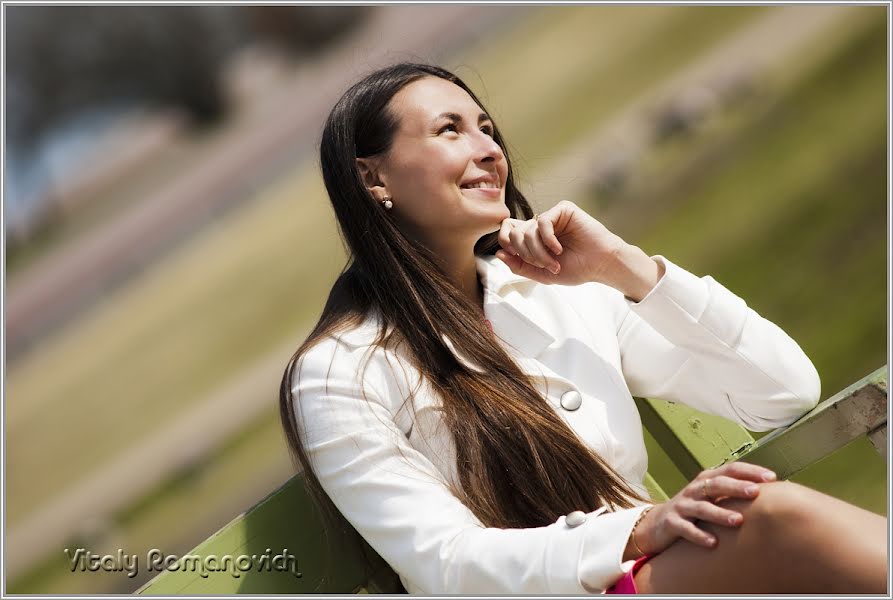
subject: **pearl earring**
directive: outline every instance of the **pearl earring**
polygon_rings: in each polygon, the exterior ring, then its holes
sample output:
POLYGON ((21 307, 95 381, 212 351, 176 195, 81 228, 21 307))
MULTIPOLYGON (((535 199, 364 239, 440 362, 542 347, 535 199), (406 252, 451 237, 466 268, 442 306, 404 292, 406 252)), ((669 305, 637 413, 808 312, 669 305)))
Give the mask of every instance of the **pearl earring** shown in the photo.
POLYGON ((390 210, 391 209, 393 205, 392 198, 388 196, 385 196, 382 200, 382 204, 386 210, 390 210))

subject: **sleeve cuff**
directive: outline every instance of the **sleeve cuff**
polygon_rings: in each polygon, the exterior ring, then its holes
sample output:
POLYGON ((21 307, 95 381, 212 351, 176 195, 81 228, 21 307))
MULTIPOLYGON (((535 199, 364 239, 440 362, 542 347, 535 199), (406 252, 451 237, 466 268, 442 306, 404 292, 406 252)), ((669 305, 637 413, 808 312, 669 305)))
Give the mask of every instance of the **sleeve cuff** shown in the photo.
POLYGON ((717 338, 727 345, 734 347, 739 341, 747 316, 747 305, 742 299, 725 288, 710 276, 697 277, 659 254, 652 258, 665 266, 665 274, 646 296, 638 302, 625 299, 630 308, 673 343, 683 347, 690 347, 693 343, 697 344, 699 337, 706 336, 705 343, 710 344, 717 338))
POLYGON ((628 509, 606 513, 583 524, 591 528, 586 534, 581 550, 578 566, 579 582, 586 591, 592 593, 601 593, 616 582, 624 573, 628 572, 634 561, 623 561, 623 554, 635 523, 639 516, 651 504, 647 504, 628 509))

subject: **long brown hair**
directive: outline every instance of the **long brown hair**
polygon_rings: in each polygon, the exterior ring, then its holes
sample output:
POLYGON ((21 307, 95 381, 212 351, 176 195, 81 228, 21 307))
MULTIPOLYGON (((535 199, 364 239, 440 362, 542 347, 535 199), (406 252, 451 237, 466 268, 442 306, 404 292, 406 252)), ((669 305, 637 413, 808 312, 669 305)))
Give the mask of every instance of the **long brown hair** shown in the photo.
MULTIPOLYGON (((349 252, 348 263, 332 289, 319 322, 288 363, 280 386, 280 414, 288 445, 318 503, 333 507, 319 484, 303 447, 293 405, 293 367, 305 352, 324 337, 360 324, 373 311, 380 319, 376 345, 385 346, 396 340, 405 345, 415 366, 442 400, 442 416, 456 447, 459 483, 450 490, 488 527, 523 528, 549 525, 561 515, 576 510, 592 511, 605 504, 611 509, 632 507, 631 499, 645 500, 595 452, 585 445, 543 398, 529 377, 519 368, 478 315, 478 310, 447 276, 429 249, 403 235, 364 186, 354 159, 374 156, 388 151, 399 121, 387 103, 405 85, 424 77, 439 77, 460 86, 483 108, 475 94, 455 75, 438 67, 403 62, 372 73, 351 87, 334 106, 324 127, 321 143, 321 167, 326 187, 349 252), (460 354, 482 368, 481 373, 460 363, 441 337, 446 335, 460 354)), ((533 211, 515 184, 510 162, 505 188, 506 203, 513 218, 532 218, 533 211)), ((495 232, 482 237, 475 246, 476 255, 492 255, 499 247, 495 232)), ((504 140, 496 127, 493 138, 506 151, 504 140)))

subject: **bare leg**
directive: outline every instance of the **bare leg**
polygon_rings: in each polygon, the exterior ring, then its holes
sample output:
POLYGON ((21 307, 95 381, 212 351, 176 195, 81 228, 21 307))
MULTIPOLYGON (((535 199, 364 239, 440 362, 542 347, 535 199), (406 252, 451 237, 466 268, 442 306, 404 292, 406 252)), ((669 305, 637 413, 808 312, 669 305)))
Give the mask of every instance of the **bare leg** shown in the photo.
POLYGON ((756 500, 726 499, 718 503, 744 514, 743 523, 737 528, 699 524, 717 537, 719 543, 711 550, 681 539, 647 562, 634 577, 640 593, 847 593, 870 593, 883 594, 887 592, 887 520, 880 516, 809 488, 790 482, 763 484, 756 500))

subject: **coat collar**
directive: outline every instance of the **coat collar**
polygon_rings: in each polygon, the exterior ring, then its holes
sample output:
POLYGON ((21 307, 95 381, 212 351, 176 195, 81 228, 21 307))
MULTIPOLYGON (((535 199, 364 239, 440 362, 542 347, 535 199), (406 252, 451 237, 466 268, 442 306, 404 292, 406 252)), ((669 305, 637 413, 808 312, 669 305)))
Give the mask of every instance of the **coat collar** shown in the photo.
POLYGON ((484 291, 484 312, 497 336, 524 356, 535 357, 556 340, 547 328, 546 321, 539 308, 530 298, 530 294, 537 283, 513 272, 504 262, 494 256, 477 256, 476 265, 484 291))
POLYGON ((484 255, 475 257, 477 271, 482 285, 485 289, 497 294, 504 288, 515 285, 529 283, 532 281, 527 278, 514 273, 506 264, 494 255, 484 255))
MULTIPOLYGON (((529 297, 537 283, 513 272, 504 262, 492 255, 476 256, 476 266, 484 291, 484 315, 490 322, 494 332, 499 338, 517 351, 521 356, 533 358, 537 356, 555 341, 555 337, 547 330, 546 321, 539 308, 529 297)), ((378 330, 376 318, 370 318, 357 328, 339 334, 335 336, 352 346, 359 347, 371 344, 378 330)), ((453 345, 447 341, 452 350, 453 345)))

